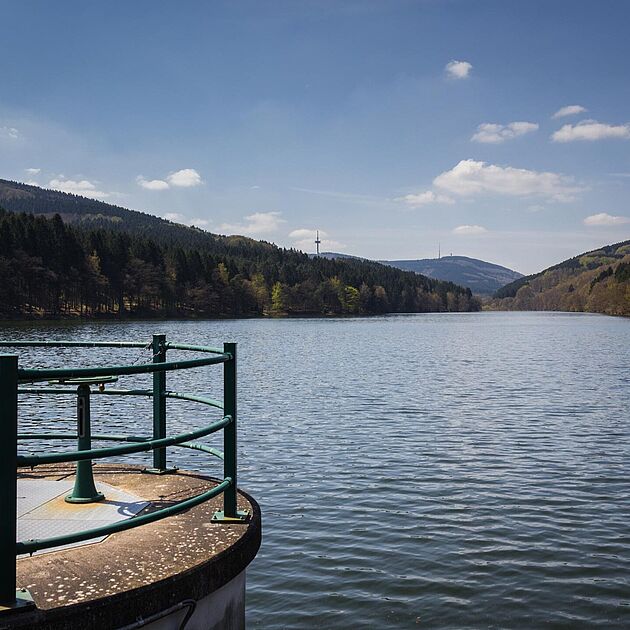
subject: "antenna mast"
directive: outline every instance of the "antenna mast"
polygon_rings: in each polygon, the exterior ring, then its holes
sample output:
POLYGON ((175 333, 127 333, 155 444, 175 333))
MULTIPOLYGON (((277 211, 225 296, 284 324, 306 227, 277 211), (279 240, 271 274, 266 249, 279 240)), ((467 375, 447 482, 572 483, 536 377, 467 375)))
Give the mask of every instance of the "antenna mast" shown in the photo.
POLYGON ((320 245, 321 241, 319 237, 319 232, 317 229, 316 234, 316 238, 315 242, 316 246, 316 253, 318 257, 320 254, 320 245))
POLYGON ((438 243, 438 259, 441 259, 441 245, 442 244, 438 243))

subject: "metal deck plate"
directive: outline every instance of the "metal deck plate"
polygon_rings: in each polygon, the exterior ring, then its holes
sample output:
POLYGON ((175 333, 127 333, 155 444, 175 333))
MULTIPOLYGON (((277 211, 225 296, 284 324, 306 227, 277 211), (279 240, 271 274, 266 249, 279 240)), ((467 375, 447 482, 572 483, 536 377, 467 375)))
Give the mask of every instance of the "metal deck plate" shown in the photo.
MULTIPOLYGON (((138 497, 105 483, 97 483, 98 489, 105 494, 105 500, 96 503, 84 504, 73 504, 65 502, 65 496, 72 490, 74 479, 58 481, 33 479, 18 479, 18 502, 17 539, 23 541, 33 539, 48 538, 102 526, 132 517, 137 514, 150 503, 138 497)), ((35 552, 39 554, 103 541, 107 536, 103 536, 82 542, 56 547, 52 549, 35 552)))

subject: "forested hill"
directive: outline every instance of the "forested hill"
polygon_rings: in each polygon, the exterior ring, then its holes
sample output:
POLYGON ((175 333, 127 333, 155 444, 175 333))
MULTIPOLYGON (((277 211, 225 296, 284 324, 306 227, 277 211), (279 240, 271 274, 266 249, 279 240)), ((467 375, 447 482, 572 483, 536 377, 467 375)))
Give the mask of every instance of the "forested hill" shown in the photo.
POLYGON ((597 312, 606 314, 630 316, 630 241, 625 241, 582 254, 551 267, 537 274, 526 276, 507 285, 496 292, 490 306, 499 310, 551 310, 597 312))
POLYGON ((7 188, 6 182, 2 198, 10 197, 11 212, 0 210, 0 317, 115 316, 179 316, 184 317, 251 316, 266 314, 367 314, 395 312, 456 311, 479 310, 479 304, 468 289, 367 261, 312 259, 303 253, 242 237, 224 237, 174 224, 157 218, 75 196, 12 184, 7 188), (27 204, 33 214, 19 211, 27 204), (18 194, 26 188, 29 196, 18 194))
POLYGON ((227 241, 237 239, 242 243, 249 240, 242 237, 225 237, 214 235, 195 227, 190 227, 172 222, 153 215, 125 208, 89 198, 12 181, 0 179, 0 207, 13 212, 21 212, 52 217, 57 213, 64 222, 86 229, 95 229, 100 228, 118 232, 140 234, 157 242, 188 247, 199 247, 206 248, 211 242, 214 249, 227 241))

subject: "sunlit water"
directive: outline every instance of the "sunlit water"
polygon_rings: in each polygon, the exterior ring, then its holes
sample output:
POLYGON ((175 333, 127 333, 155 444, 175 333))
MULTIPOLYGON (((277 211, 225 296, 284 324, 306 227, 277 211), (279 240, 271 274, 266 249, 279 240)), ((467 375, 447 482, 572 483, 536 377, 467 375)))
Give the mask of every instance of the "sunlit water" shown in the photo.
MULTIPOLYGON (((398 316, 364 319, 323 319, 1 325, 1 338, 96 339, 149 340, 154 332, 166 332, 172 340, 219 345, 226 339, 239 342, 239 484, 254 495, 263 509, 264 539, 260 553, 248 570, 248 625, 263 628, 529 628, 630 627, 630 321, 593 315, 525 313, 483 313, 398 316)), ((150 401, 93 397, 94 431, 150 432, 150 401)), ((21 430, 74 430, 73 400, 22 398, 21 430)), ((147 359, 147 351, 20 351, 23 366, 118 363, 147 359)), ((221 367, 168 375, 171 388, 220 395, 221 367)), ((169 428, 174 431, 206 423, 205 409, 174 400, 169 403, 169 428)), ((220 474, 220 468, 200 453, 173 450, 169 457, 180 466, 220 474)), ((149 382, 147 377, 124 377, 121 388, 149 382)))

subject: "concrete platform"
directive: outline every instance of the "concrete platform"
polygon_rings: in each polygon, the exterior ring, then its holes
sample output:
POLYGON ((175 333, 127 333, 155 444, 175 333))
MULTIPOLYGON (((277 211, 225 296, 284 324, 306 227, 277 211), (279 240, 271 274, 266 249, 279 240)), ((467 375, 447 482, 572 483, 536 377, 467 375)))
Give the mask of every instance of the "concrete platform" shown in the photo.
MULTIPOLYGON (((100 542, 51 551, 17 560, 18 586, 29 590, 37 606, 37 610, 0 616, 0 628, 37 628, 42 630, 141 627, 151 619, 162 619, 165 611, 181 611, 181 602, 210 602, 208 596, 226 587, 235 579, 241 579, 244 588, 244 570, 257 553, 261 540, 261 519, 258 504, 245 493, 239 491, 238 510, 249 510, 253 517, 246 523, 214 523, 210 521, 214 512, 222 509, 222 495, 180 514, 127 531, 110 535, 100 542)), ((124 497, 134 512, 146 513, 194 496, 216 485, 216 481, 202 475, 184 471, 160 476, 141 473, 142 468, 133 466, 98 465, 94 467, 96 485, 107 484, 103 491, 110 496, 124 497)), ((103 504, 60 506, 68 484, 72 485, 74 466, 61 464, 20 471, 20 482, 46 481, 65 482, 63 492, 36 506, 34 501, 22 503, 20 519, 27 519, 38 511, 48 518, 60 512, 91 509, 103 504)), ((86 513, 80 529, 86 529, 95 524, 86 513)), ((240 619, 244 613, 244 609, 230 612, 235 619, 240 619)), ((122 508, 123 518, 131 514, 122 508)), ((48 531, 46 537, 60 533, 48 531)), ((55 493, 52 487, 45 496, 55 493)))

